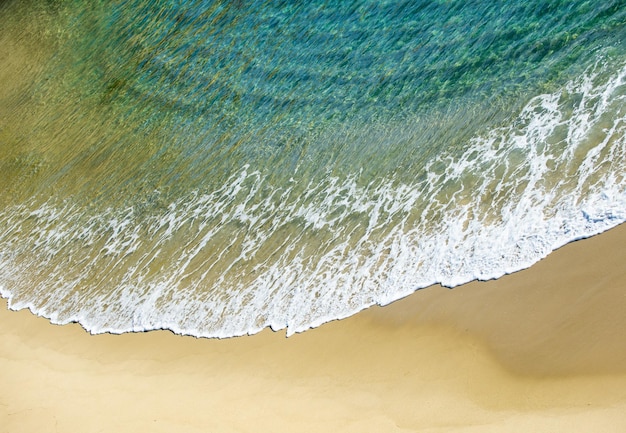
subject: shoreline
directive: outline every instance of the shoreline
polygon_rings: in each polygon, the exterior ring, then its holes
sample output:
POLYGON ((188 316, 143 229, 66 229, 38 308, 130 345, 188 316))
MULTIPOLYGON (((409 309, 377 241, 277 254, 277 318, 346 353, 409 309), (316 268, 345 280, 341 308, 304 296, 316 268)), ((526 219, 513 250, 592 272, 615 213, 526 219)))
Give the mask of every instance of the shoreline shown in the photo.
POLYGON ((501 363, 516 374, 529 375, 555 375, 560 376, 592 372, 596 374, 626 373, 626 334, 620 331, 626 328, 626 225, 626 222, 600 234, 566 244, 529 268, 512 273, 495 280, 474 281, 451 289, 435 285, 383 307, 375 307, 363 313, 381 324, 385 323, 392 326, 419 326, 423 325, 448 326, 474 335, 486 344, 501 363), (539 356, 544 352, 558 352, 542 359, 540 364, 528 364, 523 357, 529 354, 539 356))
POLYGON ((434 285, 384 307, 374 307, 344 319, 286 338, 284 333, 265 330, 256 335, 223 340, 199 339, 163 331, 116 335, 90 335, 77 324, 57 326, 24 310, 9 312, 5 298, 0 303, 0 432, 147 431, 341 432, 422 431, 435 432, 626 431, 626 291, 626 223, 604 233, 565 245, 528 269, 487 282, 473 282, 450 290, 434 285))

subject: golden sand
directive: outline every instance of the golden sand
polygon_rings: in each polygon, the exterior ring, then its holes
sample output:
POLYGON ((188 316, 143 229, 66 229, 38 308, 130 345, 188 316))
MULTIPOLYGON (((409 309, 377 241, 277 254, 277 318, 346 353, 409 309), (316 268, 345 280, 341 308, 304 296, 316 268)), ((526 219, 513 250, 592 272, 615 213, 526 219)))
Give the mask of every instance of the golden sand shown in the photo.
POLYGON ((254 336, 220 341, 177 336, 165 331, 136 334, 90 336, 78 325, 54 326, 26 311, 9 312, 4 301, 0 307, 0 432, 506 432, 626 432, 626 224, 601 235, 565 246, 533 267, 495 281, 471 283, 452 290, 431 286, 389 306, 372 308, 346 320, 337 321, 286 339, 283 333, 264 332, 254 336))

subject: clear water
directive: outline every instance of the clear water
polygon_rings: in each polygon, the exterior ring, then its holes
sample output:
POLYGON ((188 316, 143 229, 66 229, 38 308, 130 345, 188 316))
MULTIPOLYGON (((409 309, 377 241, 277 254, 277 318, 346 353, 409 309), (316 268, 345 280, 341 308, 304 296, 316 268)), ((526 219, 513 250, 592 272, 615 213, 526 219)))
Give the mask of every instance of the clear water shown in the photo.
POLYGON ((0 290, 13 309, 27 308, 58 323, 77 321, 92 332, 124 332, 163 328, 195 336, 226 337, 257 332, 267 326, 293 333, 353 314, 373 304, 385 304, 434 283, 453 286, 475 279, 490 279, 528 267, 565 243, 601 232, 626 220, 626 2, 464 1, 313 1, 301 6, 276 2, 126 1, 0 1, 0 290))

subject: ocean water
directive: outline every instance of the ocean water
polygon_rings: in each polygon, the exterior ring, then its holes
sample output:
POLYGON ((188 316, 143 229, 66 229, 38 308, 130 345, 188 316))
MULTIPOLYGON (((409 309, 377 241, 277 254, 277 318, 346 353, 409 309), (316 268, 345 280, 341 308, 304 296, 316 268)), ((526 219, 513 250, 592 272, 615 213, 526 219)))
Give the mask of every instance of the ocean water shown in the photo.
POLYGON ((92 333, 118 333, 166 328, 181 334, 220 338, 255 333, 266 327, 293 334, 377 304, 384 305, 437 282, 452 287, 476 279, 491 279, 526 268, 568 242, 600 233, 626 220, 626 1, 482 1, 431 0, 278 2, 10 0, 0 3, 0 291, 12 309, 26 308, 57 323, 79 322, 92 333))

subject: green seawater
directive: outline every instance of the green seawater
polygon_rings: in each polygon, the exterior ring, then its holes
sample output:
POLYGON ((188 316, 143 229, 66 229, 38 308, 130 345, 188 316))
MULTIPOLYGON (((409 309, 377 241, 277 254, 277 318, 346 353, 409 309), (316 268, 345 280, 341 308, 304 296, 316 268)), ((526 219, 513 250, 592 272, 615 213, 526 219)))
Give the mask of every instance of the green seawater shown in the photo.
POLYGON ((355 313, 371 304, 385 304, 435 282, 453 286, 476 278, 489 279, 527 267, 566 242, 598 233, 626 220, 626 146, 625 141, 626 3, 622 1, 357 1, 267 2, 17 0, 0 2, 0 266, 0 290, 14 308, 28 308, 59 323, 78 321, 94 333, 166 328, 192 335, 225 337, 255 332, 267 326, 295 332, 355 313))

